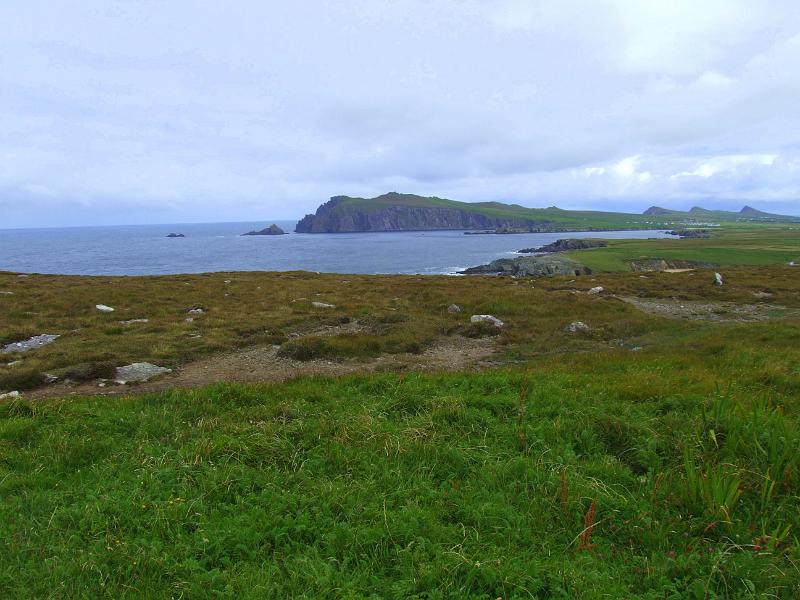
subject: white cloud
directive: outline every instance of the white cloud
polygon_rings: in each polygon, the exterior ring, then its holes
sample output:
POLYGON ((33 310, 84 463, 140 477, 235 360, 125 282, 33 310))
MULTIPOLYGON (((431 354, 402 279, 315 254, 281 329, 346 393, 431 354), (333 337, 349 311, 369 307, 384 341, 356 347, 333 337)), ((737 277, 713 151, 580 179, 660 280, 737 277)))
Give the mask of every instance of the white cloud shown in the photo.
POLYGON ((799 213, 800 112, 800 4, 789 0, 710 0, 706 2, 638 0, 559 1, 405 0, 389 3, 355 0, 302 4, 243 1, 231 8, 218 3, 175 0, 169 3, 86 0, 73 5, 33 0, 0 5, 0 21, 14 24, 0 39, 0 200, 6 225, 59 224, 49 207, 72 205, 87 223, 101 210, 120 219, 220 220, 300 216, 336 193, 369 195, 397 189, 475 200, 504 199, 535 205, 630 207, 657 198, 666 205, 699 198, 762 201, 799 213))

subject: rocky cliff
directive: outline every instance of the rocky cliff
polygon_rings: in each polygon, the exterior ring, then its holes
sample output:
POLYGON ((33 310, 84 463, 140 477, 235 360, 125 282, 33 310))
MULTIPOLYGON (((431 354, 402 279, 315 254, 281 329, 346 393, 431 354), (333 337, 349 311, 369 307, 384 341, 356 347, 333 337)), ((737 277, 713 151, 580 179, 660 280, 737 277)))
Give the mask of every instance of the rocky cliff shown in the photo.
POLYGON ((478 211, 449 206, 426 205, 422 202, 408 203, 403 195, 395 194, 397 201, 393 201, 391 193, 368 202, 354 202, 350 197, 338 196, 319 207, 315 214, 306 215, 296 226, 297 233, 326 233, 448 230, 507 229, 522 229, 533 232, 547 232, 555 230, 552 223, 533 219, 500 217, 484 214, 478 211))

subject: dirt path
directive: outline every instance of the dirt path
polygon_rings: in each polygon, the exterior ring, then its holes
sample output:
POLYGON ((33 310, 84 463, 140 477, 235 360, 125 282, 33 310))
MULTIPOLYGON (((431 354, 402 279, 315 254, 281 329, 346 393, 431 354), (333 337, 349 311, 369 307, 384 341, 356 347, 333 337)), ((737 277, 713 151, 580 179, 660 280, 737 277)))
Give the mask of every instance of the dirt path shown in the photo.
POLYGON ((444 338, 421 354, 392 354, 365 361, 349 360, 322 360, 300 361, 278 357, 278 346, 261 346, 221 353, 184 365, 173 373, 148 383, 127 386, 110 384, 99 387, 96 382, 75 385, 57 384, 25 393, 28 398, 43 398, 73 395, 113 395, 156 392, 177 388, 183 389, 199 387, 220 382, 233 383, 251 383, 278 382, 309 375, 340 376, 357 373, 410 370, 423 371, 457 371, 479 366, 490 358, 495 351, 494 339, 490 338, 475 339, 452 336, 444 338))
POLYGON ((618 297, 624 301, 647 313, 668 318, 722 322, 755 322, 796 315, 799 311, 782 306, 767 304, 740 304, 728 302, 711 302, 663 299, 652 299, 633 297, 618 297))

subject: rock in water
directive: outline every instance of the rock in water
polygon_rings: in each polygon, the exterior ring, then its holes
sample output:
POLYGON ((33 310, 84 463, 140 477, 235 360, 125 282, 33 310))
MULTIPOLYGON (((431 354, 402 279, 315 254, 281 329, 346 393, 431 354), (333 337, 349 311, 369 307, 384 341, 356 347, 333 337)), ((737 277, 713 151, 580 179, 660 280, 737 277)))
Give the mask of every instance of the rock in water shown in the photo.
POLYGON ((98 311, 106 313, 114 312, 115 309, 109 306, 102 304, 97 304, 95 307, 98 311))
POLYGON ((42 347, 51 343, 61 336, 58 335, 43 334, 41 335, 35 336, 23 341, 12 343, 5 346, 0 349, 0 353, 24 352, 42 347))
POLYGON ((472 315, 470 321, 473 323, 483 322, 487 322, 492 324, 501 329, 504 325, 503 321, 491 315, 472 315))
POLYGON ((447 311, 452 314, 456 314, 461 312, 461 311, 460 307, 456 304, 452 304, 448 307, 447 311))
POLYGON ((134 383, 141 382, 145 382, 157 376, 172 372, 170 369, 147 363, 134 363, 116 369, 116 376, 115 381, 120 384, 134 383))
POLYGON ((185 238, 186 236, 184 234, 180 233, 171 233, 166 236, 168 238, 185 238))
POLYGON ((580 333, 587 332, 590 330, 589 326, 582 322, 578 321, 569 324, 565 329, 568 333, 580 333))
POLYGON ((264 229, 260 230, 256 230, 245 233, 244 236, 266 236, 285 235, 286 233, 284 230, 275 224, 273 224, 268 227, 264 229))
POLYGON ((720 286, 723 285, 723 278, 721 274, 717 272, 716 271, 714 275, 715 279, 715 283, 720 286))

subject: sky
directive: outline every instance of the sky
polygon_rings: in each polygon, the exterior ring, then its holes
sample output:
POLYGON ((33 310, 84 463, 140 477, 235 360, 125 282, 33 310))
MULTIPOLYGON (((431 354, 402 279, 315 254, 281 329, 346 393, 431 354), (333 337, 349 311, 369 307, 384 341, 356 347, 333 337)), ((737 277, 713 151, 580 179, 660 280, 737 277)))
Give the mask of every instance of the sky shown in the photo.
POLYGON ((530 206, 641 212, 650 205, 739 209, 744 203, 773 213, 800 214, 800 2, 793 0, 310 0, 303 2, 262 0, 6 0, 0 4, 0 227, 278 220, 300 218, 333 195, 374 196, 391 190, 471 201, 508 201, 530 206))

